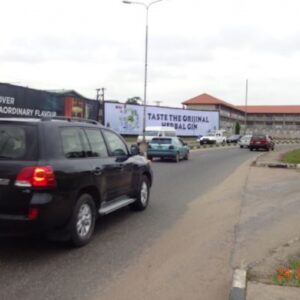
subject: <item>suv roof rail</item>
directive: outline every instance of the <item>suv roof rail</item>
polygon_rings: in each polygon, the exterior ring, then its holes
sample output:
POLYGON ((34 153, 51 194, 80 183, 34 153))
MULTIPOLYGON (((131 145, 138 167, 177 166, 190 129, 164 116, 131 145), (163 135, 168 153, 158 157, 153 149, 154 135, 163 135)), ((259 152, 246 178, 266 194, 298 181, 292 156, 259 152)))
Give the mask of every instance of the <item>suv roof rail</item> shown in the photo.
POLYGON ((102 124, 95 120, 88 119, 76 117, 70 117, 60 116, 56 116, 54 117, 47 117, 41 118, 41 121, 59 120, 63 120, 69 122, 75 121, 76 122, 83 122, 92 124, 97 125, 102 125, 102 124))

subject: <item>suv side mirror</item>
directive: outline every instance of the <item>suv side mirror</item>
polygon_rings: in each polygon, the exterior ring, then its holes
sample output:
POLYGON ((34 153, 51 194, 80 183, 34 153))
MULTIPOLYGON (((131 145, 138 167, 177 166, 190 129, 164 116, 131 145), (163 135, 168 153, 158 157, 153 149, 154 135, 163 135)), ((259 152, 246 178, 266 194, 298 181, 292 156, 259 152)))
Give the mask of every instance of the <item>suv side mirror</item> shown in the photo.
POLYGON ((135 156, 133 155, 139 155, 140 153, 140 151, 138 145, 134 144, 132 146, 131 144, 130 151, 131 155, 135 156))

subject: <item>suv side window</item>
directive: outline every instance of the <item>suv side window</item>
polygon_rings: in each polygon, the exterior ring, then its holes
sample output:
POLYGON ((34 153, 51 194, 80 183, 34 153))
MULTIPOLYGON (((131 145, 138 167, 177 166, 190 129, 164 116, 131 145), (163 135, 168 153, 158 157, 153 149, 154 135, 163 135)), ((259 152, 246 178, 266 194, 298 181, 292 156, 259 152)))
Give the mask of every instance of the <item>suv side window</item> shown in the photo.
POLYGON ((62 144, 63 152, 67 158, 81 158, 85 157, 85 154, 87 150, 86 148, 88 144, 88 142, 84 136, 82 131, 80 128, 76 127, 66 127, 60 129, 62 140, 62 144))
POLYGON ((88 156, 95 157, 106 157, 109 155, 108 154, 105 142, 103 137, 99 129, 85 129, 86 134, 88 138, 89 142, 91 146, 91 151, 88 152, 88 156))
POLYGON ((127 146, 126 145, 118 135, 111 131, 107 130, 103 130, 103 133, 107 142, 112 155, 115 156, 127 156, 128 154, 127 146))

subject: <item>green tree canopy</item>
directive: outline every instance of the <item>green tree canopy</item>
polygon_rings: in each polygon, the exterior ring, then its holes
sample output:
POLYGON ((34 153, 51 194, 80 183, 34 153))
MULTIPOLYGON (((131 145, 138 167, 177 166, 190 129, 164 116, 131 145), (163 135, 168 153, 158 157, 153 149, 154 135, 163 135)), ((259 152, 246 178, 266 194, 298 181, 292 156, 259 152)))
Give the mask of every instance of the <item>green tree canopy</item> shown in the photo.
POLYGON ((237 121, 235 125, 235 134, 240 134, 240 128, 241 130, 240 123, 237 121))

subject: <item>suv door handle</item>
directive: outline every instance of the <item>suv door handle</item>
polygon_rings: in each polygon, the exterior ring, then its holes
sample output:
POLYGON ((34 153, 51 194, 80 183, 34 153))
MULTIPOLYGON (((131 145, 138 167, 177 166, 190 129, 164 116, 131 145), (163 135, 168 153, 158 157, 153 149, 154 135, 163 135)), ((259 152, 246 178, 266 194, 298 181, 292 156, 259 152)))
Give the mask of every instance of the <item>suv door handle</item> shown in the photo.
POLYGON ((102 169, 100 167, 96 167, 93 171, 94 175, 98 176, 102 174, 102 169))

